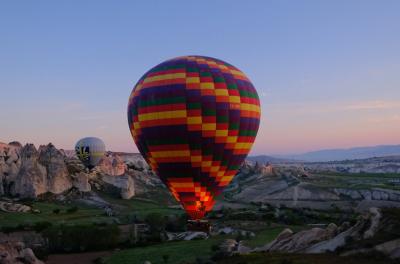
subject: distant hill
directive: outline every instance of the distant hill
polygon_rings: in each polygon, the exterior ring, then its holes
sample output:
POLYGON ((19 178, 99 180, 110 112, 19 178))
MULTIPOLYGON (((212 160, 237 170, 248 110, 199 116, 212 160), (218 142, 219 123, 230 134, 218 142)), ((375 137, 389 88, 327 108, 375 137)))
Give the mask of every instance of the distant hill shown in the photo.
POLYGON ((289 155, 279 156, 279 158, 286 159, 309 161, 321 162, 328 161, 353 160, 354 159, 363 159, 375 157, 393 156, 400 155, 400 145, 381 145, 377 146, 363 147, 359 147, 344 149, 331 149, 315 151, 305 153, 301 154, 289 155))
POLYGON ((275 163, 287 163, 296 162, 297 160, 283 158, 279 158, 266 155, 260 155, 256 156, 249 156, 245 159, 253 162, 257 162, 263 164, 270 163, 274 164, 275 163))

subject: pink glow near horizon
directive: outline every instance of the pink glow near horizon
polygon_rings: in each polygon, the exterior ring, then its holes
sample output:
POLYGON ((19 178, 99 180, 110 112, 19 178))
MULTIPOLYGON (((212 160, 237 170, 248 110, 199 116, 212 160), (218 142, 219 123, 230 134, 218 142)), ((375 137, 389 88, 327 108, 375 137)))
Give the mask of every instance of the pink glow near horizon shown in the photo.
MULTIPOLYGON (((400 116, 396 113, 400 113, 400 103, 379 101, 380 102, 334 103, 323 103, 305 104, 267 105, 263 106, 263 112, 260 129, 255 143, 250 154, 290 154, 330 148, 345 148, 400 143, 400 116)), ((8 142, 15 140, 25 143, 32 142, 37 146, 51 142, 59 148, 68 149, 73 149, 75 142, 83 136, 97 136, 104 140, 108 149, 113 151, 138 152, 130 134, 125 117, 117 111, 115 111, 94 117, 85 117, 79 114, 80 109, 72 109, 73 115, 69 114, 63 117, 63 123, 57 124, 47 120, 54 120, 54 116, 44 116, 42 126, 31 124, 31 130, 24 129, 26 124, 17 123, 3 130, 6 134, 1 137, 0 141, 8 142), (74 129, 74 124, 80 125, 80 130, 74 129), (47 130, 52 126, 51 133, 47 130)), ((54 115, 60 115, 57 111, 54 115)))

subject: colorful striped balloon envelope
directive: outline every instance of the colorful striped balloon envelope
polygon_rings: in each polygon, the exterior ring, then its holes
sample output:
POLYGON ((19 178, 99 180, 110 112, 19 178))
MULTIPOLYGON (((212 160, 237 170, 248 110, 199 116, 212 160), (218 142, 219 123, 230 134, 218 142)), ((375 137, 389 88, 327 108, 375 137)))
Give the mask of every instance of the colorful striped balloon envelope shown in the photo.
POLYGON ((237 172, 252 147, 259 127, 260 117, 260 102, 255 88, 243 72, 228 63, 214 58, 199 56, 183 56, 166 61, 156 66, 142 76, 135 86, 129 99, 128 108, 128 119, 130 131, 139 150, 153 170, 162 180, 174 196, 182 205, 192 220, 201 219, 212 209, 216 198, 230 182, 237 172))

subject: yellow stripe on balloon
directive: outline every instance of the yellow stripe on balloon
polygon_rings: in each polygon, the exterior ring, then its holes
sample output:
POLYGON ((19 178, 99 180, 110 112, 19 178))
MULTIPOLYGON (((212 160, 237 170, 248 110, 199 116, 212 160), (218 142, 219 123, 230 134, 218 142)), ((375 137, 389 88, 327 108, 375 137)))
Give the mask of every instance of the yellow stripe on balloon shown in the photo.
POLYGON ((246 77, 247 76, 243 73, 239 71, 235 70, 231 70, 230 72, 235 75, 246 77))
POLYGON ((202 156, 191 156, 191 162, 201 162, 202 160, 202 156))
POLYGON ((202 118, 201 116, 198 116, 194 117, 188 117, 187 120, 187 124, 201 124, 202 122, 202 118))
POLYGON ((228 90, 226 89, 215 89, 215 95, 218 96, 229 96, 228 90))
POLYGON ((202 124, 202 130, 205 131, 211 131, 216 130, 216 124, 214 123, 204 123, 206 124, 202 124))
POLYGON ((187 84, 192 83, 200 83, 200 78, 198 77, 187 77, 186 79, 186 83, 189 83, 187 84))
POLYGON ((237 139, 237 136, 228 136, 226 142, 227 143, 236 143, 237 139))
POLYGON ((226 136, 224 137, 228 136, 228 130, 216 130, 216 134, 214 134, 218 137, 219 137, 226 136))
POLYGON ((170 185, 175 188, 194 188, 194 183, 192 182, 170 182, 170 185))
POLYGON ((200 89, 214 89, 214 83, 208 82, 203 82, 205 83, 200 83, 200 89))
POLYGON ((240 103, 240 97, 238 96, 229 96, 229 102, 232 103, 240 103))
POLYGON ((235 145, 235 149, 250 149, 252 145, 252 143, 242 142, 237 143, 235 145))
POLYGON ((190 157, 190 151, 188 150, 178 150, 174 151, 153 151, 151 152, 151 156, 154 158, 164 158, 169 157, 167 158, 178 157, 190 157))
POLYGON ((145 78, 143 82, 144 83, 148 83, 152 82, 165 80, 176 79, 186 78, 186 73, 172 73, 168 74, 163 74, 150 77, 145 78))
POLYGON ((242 110, 249 111, 253 111, 259 113, 260 113, 260 107, 258 105, 252 104, 243 103, 240 105, 240 109, 242 110))
POLYGON ((179 118, 183 118, 187 116, 187 114, 186 110, 177 110, 173 111, 166 111, 150 113, 140 114, 138 116, 139 121, 144 121, 155 120, 164 119, 179 118))

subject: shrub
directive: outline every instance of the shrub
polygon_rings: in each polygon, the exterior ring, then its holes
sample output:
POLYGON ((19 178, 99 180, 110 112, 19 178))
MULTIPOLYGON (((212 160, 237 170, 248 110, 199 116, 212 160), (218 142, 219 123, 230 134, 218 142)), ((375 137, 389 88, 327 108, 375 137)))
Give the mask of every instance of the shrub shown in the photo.
POLYGON ((33 229, 34 231, 39 232, 40 232, 50 227, 51 225, 52 227, 52 223, 47 221, 41 221, 43 222, 38 222, 34 224, 33 229))
POLYGON ((42 232, 43 236, 48 240, 49 248, 50 252, 76 252, 92 250, 103 250, 113 248, 117 246, 120 232, 118 226, 114 225, 101 226, 93 225, 81 225, 71 226, 64 225, 60 226, 52 226, 46 229, 42 232))
POLYGON ((55 214, 59 214, 61 210, 59 208, 53 209, 52 213, 53 212, 55 214))
POLYGON ((69 208, 65 211, 68 213, 74 213, 78 211, 78 207, 76 206, 74 206, 69 208))
POLYGON ((167 254, 166 254, 162 256, 164 263, 168 263, 170 256, 167 254))
POLYGON ((146 216, 145 221, 150 227, 151 231, 163 231, 165 228, 166 224, 166 220, 164 216, 162 214, 158 213, 151 213, 146 216))

